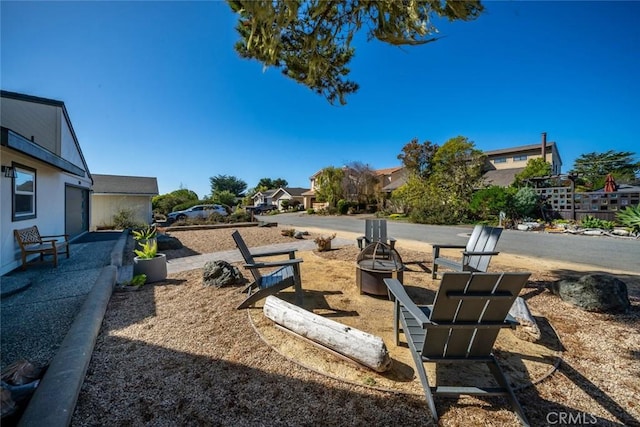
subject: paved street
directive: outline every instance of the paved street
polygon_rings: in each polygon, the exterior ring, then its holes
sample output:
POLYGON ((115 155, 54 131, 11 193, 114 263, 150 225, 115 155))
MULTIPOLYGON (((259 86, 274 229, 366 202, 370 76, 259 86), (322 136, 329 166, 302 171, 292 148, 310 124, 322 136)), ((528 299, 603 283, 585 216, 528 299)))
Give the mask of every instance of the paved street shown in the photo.
MULTIPOLYGON (((628 271, 632 273, 640 273, 640 240, 598 236, 590 236, 536 232, 525 232, 514 230, 504 230, 497 249, 502 252, 531 257, 584 264, 602 268, 628 271)), ((388 221, 388 235, 397 239, 415 240, 431 244, 438 243, 466 244, 467 239, 466 233, 470 232, 471 226, 440 226, 388 221)), ((274 216, 264 216, 259 219, 275 222, 281 225, 290 225, 296 227, 312 227, 359 233, 364 231, 364 216, 331 216, 309 215, 302 213, 287 213, 274 216)))

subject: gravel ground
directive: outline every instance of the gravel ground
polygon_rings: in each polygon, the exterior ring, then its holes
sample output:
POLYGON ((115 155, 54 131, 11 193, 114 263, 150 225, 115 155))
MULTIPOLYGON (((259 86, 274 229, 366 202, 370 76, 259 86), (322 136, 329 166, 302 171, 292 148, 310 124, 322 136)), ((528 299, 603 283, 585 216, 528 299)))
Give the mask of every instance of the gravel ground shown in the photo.
MULTIPOLYGON (((331 378, 308 369, 284 357, 259 338, 246 312, 234 309, 243 298, 236 288, 215 289, 203 287, 201 269, 171 275, 166 282, 144 287, 139 291, 114 294, 108 308, 72 422, 74 426, 97 425, 159 425, 338 426, 431 425, 430 417, 424 397, 388 392, 331 378)), ((553 423, 561 413, 583 418, 588 425, 592 419, 600 425, 639 425, 640 366, 638 352, 640 345, 640 284, 637 277, 625 277, 634 308, 627 314, 614 316, 583 312, 565 303, 545 290, 545 285, 566 273, 579 271, 576 266, 556 266, 501 254, 496 267, 503 268, 513 261, 512 269, 527 269, 533 272, 531 284, 523 292, 533 313, 544 326, 557 333, 564 347, 563 360, 558 370, 542 381, 517 393, 533 426, 553 423)), ((442 425, 516 425, 516 418, 502 399, 465 399, 435 399, 442 425)), ((232 249, 231 229, 170 232, 186 246, 178 251, 167 251, 167 257, 174 257, 232 249)), ((240 229, 249 247, 292 241, 280 235, 280 228, 256 228, 240 229)), ((352 249, 321 254, 329 258, 353 260, 352 249)), ((398 247, 410 252, 419 246, 399 240, 398 247)), ((430 251, 421 248, 428 265, 430 251)), ((311 230, 311 239, 322 231, 311 230)))

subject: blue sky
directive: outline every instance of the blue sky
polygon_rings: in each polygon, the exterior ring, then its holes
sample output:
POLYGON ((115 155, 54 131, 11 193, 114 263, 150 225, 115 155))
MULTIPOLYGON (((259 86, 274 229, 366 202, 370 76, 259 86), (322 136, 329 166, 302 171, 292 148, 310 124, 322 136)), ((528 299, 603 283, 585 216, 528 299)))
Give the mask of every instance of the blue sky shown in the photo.
POLYGON ((482 151, 539 143, 541 131, 558 144, 566 173, 580 154, 611 150, 640 152, 640 2, 485 2, 486 11, 475 21, 440 25, 440 41, 417 47, 393 47, 374 41, 357 43, 351 78, 360 83, 360 91, 349 98, 347 106, 331 106, 326 100, 270 68, 265 71, 258 62, 241 59, 234 51, 236 19, 225 2, 0 2, 1 28, 0 82, 2 89, 64 101, 91 173, 158 177, 160 194, 187 187, 202 197, 210 192, 209 176, 234 175, 253 187, 262 177, 287 179, 290 186, 308 187, 310 176, 321 168, 359 161, 378 169, 396 166, 402 147, 414 137, 440 144, 457 135, 467 136, 482 151))

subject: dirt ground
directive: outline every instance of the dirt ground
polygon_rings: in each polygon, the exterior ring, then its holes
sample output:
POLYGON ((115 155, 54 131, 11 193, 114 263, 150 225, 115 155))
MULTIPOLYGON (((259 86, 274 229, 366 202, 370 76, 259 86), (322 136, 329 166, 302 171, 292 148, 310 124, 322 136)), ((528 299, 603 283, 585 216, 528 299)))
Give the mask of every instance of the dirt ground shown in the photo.
MULTIPOLYGON (((386 297, 360 294, 355 278, 355 234, 339 233, 339 237, 354 238, 354 245, 325 252, 299 252, 306 310, 383 338, 393 362, 391 370, 381 374, 339 357, 281 329, 263 315, 261 302, 247 311, 234 309, 244 299, 238 288, 215 289, 202 285, 202 269, 171 275, 166 282, 145 286, 139 291, 113 294, 73 418, 72 425, 396 425, 427 425, 432 422, 408 349, 393 342, 392 304, 386 297)), ((589 266, 537 260, 502 253, 493 260, 489 271, 530 271, 531 277, 522 294, 541 328, 542 338, 534 343, 520 331, 501 331, 496 346, 496 355, 517 391, 517 395, 532 425, 552 424, 563 413, 608 425, 639 425, 640 415, 638 404, 640 367, 640 277, 611 271, 628 285, 632 308, 628 314, 614 315, 588 313, 561 301, 547 290, 548 285, 559 278, 590 273, 589 266)), ((458 399, 435 399, 442 425, 517 425, 516 417, 503 399, 465 397, 458 399)), ((406 268, 403 282, 415 300, 426 304, 432 300, 439 282, 431 280, 431 248, 422 242, 398 241, 396 246, 406 268)), ((230 229, 172 232, 186 247, 180 250, 167 252, 168 259, 235 248, 230 229)), ((488 378, 488 371, 444 367, 430 373, 430 380, 480 382, 488 378)), ((249 247, 292 240, 280 235, 280 228, 253 228, 239 229, 249 247)), ((284 290, 277 296, 293 303, 293 290, 284 290)), ((310 230, 310 240, 324 231, 310 230)))

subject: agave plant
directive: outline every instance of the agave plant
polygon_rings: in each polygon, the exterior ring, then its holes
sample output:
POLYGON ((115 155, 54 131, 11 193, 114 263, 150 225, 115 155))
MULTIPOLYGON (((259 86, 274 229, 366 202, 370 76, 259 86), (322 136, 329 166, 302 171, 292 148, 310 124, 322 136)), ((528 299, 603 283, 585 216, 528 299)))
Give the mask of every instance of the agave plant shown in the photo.
POLYGON ((631 228, 635 234, 640 234, 640 205, 634 206, 629 206, 624 209, 617 212, 617 220, 621 223, 627 227, 631 228))

